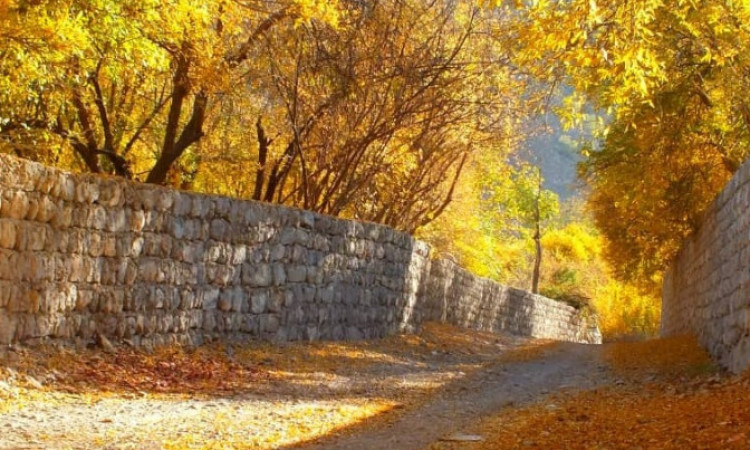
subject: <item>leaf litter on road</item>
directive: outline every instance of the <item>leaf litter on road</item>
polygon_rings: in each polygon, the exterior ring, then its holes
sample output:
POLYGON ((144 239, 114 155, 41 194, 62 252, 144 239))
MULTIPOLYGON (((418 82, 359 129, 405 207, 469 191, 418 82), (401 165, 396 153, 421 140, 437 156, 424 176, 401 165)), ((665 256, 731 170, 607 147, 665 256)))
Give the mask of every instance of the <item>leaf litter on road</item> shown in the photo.
POLYGON ((719 371, 693 337, 678 337, 651 341, 607 344, 604 348, 604 359, 611 368, 617 381, 612 385, 586 392, 553 395, 527 407, 509 409, 484 420, 469 432, 484 435, 484 442, 468 444, 436 442, 432 449, 524 449, 528 448, 593 449, 701 449, 750 448, 750 373, 731 375, 719 371))
POLYGON ((35 442, 67 446, 128 446, 140 448, 274 448, 306 441, 334 433, 354 433, 362 422, 372 426, 389 422, 407 410, 418 406, 442 387, 502 358, 528 358, 548 343, 507 336, 466 330, 439 324, 428 324, 419 335, 403 335, 375 341, 271 344, 256 342, 235 345, 213 344, 194 349, 167 346, 148 353, 122 347, 113 352, 46 347, 17 350, 15 360, 0 365, 0 426, 9 432, 0 437, 0 448, 13 447, 32 438, 35 442))

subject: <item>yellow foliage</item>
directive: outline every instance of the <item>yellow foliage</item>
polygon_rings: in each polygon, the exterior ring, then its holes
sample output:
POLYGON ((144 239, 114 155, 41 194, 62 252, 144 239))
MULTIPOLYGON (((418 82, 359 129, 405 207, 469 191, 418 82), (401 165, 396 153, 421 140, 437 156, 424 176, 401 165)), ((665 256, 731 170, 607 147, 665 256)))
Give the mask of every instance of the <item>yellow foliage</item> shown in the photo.
POLYGON ((583 262, 594 260, 600 256, 602 243, 601 238, 590 230, 585 228, 582 224, 574 223, 560 229, 554 229, 545 234, 542 239, 542 246, 557 259, 570 259, 583 262))
POLYGON ((640 293, 636 287, 619 282, 611 278, 605 285, 599 288, 593 300, 593 304, 599 316, 599 325, 604 338, 609 340, 634 335, 642 337, 651 336, 658 334, 661 311, 661 301, 653 296, 640 293))
MULTIPOLYGON (((543 252, 540 291, 544 295, 577 304, 587 302, 597 312, 600 328, 605 340, 613 340, 625 337, 655 336, 658 332, 660 319, 660 301, 656 296, 641 292, 636 286, 619 281, 613 275, 604 256, 605 240, 589 223, 588 217, 577 211, 573 222, 551 227, 542 238, 543 252)), ((463 187, 451 208, 429 228, 421 230, 421 237, 432 244, 438 256, 453 258, 472 273, 523 289, 528 289, 534 250, 529 239, 504 235, 503 230, 496 226, 489 226, 482 213, 480 188, 471 192, 471 184, 485 182, 480 180, 469 180, 463 187)), ((469 173, 476 177, 475 170, 469 173)))
POLYGON ((335 27, 339 24, 340 14, 338 0, 294 0, 294 2, 300 11, 299 18, 300 21, 309 21, 313 19, 319 20, 335 27))

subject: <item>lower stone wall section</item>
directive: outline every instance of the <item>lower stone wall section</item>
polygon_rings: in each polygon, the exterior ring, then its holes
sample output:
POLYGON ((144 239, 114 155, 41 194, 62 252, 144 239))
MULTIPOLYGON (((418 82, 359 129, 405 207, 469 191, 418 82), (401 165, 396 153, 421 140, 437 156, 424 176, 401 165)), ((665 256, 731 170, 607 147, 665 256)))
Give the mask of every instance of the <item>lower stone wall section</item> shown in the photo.
POLYGON ((424 307, 423 317, 428 320, 444 322, 462 327, 494 332, 506 332, 519 335, 576 342, 601 343, 601 336, 594 316, 564 303, 525 291, 501 285, 491 280, 478 277, 448 260, 435 260, 430 263, 429 275, 421 295, 424 307))
POLYGON ((663 287, 662 335, 694 334, 698 336, 701 343, 720 364, 734 372, 741 372, 750 366, 750 164, 746 162, 735 175, 705 214, 701 227, 695 235, 686 241, 665 275, 663 287))
POLYGON ((466 327, 581 342, 599 342, 594 320, 561 303, 502 286, 474 276, 447 261, 430 261, 428 246, 403 233, 375 224, 348 221, 285 207, 178 191, 91 175, 75 175, 0 154, 0 344, 51 340, 86 343, 97 333, 141 347, 173 343, 196 345, 213 339, 326 340, 376 338, 417 329, 425 320, 438 320, 466 327))

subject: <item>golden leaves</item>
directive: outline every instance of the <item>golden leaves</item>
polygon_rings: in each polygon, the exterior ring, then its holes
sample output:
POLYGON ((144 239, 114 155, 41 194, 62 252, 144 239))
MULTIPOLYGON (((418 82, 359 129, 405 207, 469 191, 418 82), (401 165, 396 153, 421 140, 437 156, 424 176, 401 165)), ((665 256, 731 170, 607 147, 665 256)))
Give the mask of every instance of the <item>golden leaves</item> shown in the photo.
MULTIPOLYGON (((477 449, 563 448, 568 449, 617 449, 650 448, 671 449, 746 448, 750 443, 750 412, 746 406, 750 398, 750 379, 748 375, 732 377, 716 374, 706 354, 692 338, 683 337, 646 342, 613 344, 605 347, 606 358, 615 370, 615 376, 622 377, 614 386, 576 394, 556 395, 530 407, 510 410, 486 420, 475 430, 486 437, 484 444, 470 447, 477 449)), ((455 448, 445 445, 434 445, 436 449, 455 448)))
POLYGON ((309 21, 314 19, 330 25, 334 28, 338 26, 342 12, 340 10, 339 3, 337 0, 333 1, 329 0, 292 0, 296 4, 300 11, 298 20, 301 22, 309 21))
POLYGON ((93 390, 112 393, 191 393, 195 395, 233 392, 267 379, 269 375, 258 366, 230 360, 218 346, 200 348, 192 351, 177 347, 164 347, 151 354, 121 347, 115 354, 86 352, 53 351, 42 357, 29 355, 25 360, 25 371, 29 373, 43 373, 51 371, 54 376, 52 385, 57 389, 73 393, 84 393, 93 390))

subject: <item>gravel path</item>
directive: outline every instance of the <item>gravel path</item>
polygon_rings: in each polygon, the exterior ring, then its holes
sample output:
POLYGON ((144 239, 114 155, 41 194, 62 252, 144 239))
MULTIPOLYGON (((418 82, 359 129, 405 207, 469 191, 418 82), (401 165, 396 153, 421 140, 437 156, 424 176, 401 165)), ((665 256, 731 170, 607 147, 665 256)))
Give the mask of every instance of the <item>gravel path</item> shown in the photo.
POLYGON ((537 357, 528 361, 494 364, 466 378, 448 386, 425 405, 406 414, 395 423, 347 436, 332 438, 325 438, 305 449, 421 449, 440 439, 461 434, 463 427, 473 424, 484 416, 500 412, 503 408, 531 402, 551 393, 567 389, 590 389, 608 382, 607 369, 599 360, 600 347, 580 344, 560 343, 537 357))

